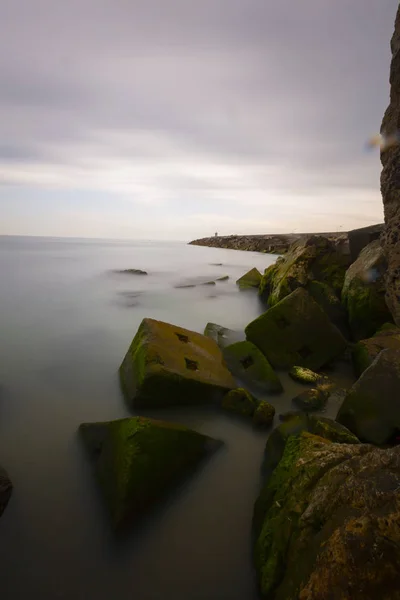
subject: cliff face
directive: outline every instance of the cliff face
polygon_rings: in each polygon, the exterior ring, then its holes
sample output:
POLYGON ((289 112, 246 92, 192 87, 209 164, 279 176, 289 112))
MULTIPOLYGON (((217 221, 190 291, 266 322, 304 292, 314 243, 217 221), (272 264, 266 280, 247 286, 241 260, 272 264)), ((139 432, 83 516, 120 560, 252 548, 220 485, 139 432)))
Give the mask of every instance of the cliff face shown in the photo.
MULTIPOLYGON (((386 301, 396 323, 400 326, 400 144, 382 149, 381 158, 383 169, 381 175, 381 189, 384 207, 385 221, 385 228, 382 238, 382 243, 388 263, 388 268, 386 278, 386 301)), ((395 23, 395 30, 391 42, 392 59, 390 73, 390 102, 383 119, 381 130, 382 134, 387 135, 398 133, 400 126, 400 7, 399 7, 395 23)))

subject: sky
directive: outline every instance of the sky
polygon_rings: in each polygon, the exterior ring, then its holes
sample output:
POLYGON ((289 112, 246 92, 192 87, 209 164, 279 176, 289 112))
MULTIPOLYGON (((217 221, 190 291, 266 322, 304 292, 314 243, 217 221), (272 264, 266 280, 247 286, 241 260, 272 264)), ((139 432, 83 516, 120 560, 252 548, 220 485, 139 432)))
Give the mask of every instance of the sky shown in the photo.
POLYGON ((212 235, 346 230, 384 221, 379 185, 380 166, 379 151, 366 151, 367 139, 378 132, 389 98, 390 41, 399 0, 62 0, 0 0, 0 234, 185 240, 212 235))

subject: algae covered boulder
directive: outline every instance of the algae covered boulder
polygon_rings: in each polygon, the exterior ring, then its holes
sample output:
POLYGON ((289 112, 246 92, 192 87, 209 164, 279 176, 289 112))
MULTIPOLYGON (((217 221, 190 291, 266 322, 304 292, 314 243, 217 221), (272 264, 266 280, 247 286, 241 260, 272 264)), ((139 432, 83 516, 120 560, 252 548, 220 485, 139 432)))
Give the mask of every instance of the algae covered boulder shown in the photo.
POLYGON ((227 364, 232 373, 241 380, 259 389, 260 391, 268 393, 278 393, 283 390, 282 385, 276 373, 266 358, 258 348, 252 343, 248 341, 241 341, 226 347, 224 350, 224 356, 227 364))
POLYGON ((206 326, 204 331, 204 335, 214 340, 220 348, 224 348, 227 346, 239 341, 243 340, 245 336, 243 332, 233 330, 214 323, 209 322, 206 326))
POLYGON ((220 442, 182 426, 139 417, 99 423, 84 423, 79 427, 87 450, 94 464, 95 472, 114 526, 119 527, 129 522, 137 520, 154 505, 162 500, 175 486, 179 484, 198 467, 202 460, 220 446, 220 442))
POLYGON ((6 471, 0 466, 0 516, 2 515, 10 499, 12 493, 13 487, 12 483, 6 471))
POLYGON ((167 406, 214 402, 218 403, 225 392, 237 386, 226 366, 220 349, 212 339, 197 333, 166 323, 150 319, 144 319, 120 367, 120 378, 122 390, 128 403, 135 407, 163 407, 167 406))
POLYGON ((398 328, 392 324, 387 324, 379 329, 375 335, 370 338, 360 341, 353 347, 352 356, 354 366, 357 376, 359 376, 371 365, 374 360, 382 350, 387 349, 400 350, 400 328, 398 328))
POLYGON ((331 323, 327 315, 304 289, 299 288, 248 325, 245 330, 247 339, 254 343, 263 353, 274 367, 281 368, 290 368, 295 365, 317 370, 344 352, 346 346, 346 342, 339 330, 331 323))
POLYGON ((273 306, 299 287, 307 287, 313 282, 317 282, 325 287, 314 286, 316 295, 321 295, 321 300, 328 303, 333 302, 338 309, 338 296, 342 288, 346 269, 349 263, 348 257, 343 255, 328 238, 315 235, 307 237, 302 237, 291 245, 286 255, 277 260, 275 264, 266 269, 260 287, 260 294, 269 306, 273 306))
POLYGON ((300 409, 306 412, 322 410, 325 406, 328 400, 329 396, 329 391, 323 386, 318 386, 318 387, 303 391, 293 399, 293 403, 300 409))
POLYGON ((255 537, 254 560, 262 599, 285 600, 291 599, 312 600, 392 600, 400 597, 400 447, 383 450, 362 444, 337 444, 304 431, 288 439, 280 462, 262 489, 255 505, 253 522, 255 537))
POLYGON ((268 427, 272 424, 275 414, 275 407, 269 403, 265 401, 261 401, 258 405, 254 413, 253 418, 253 422, 255 426, 260 427, 268 427))
POLYGON ((289 371, 289 375, 292 379, 301 383, 308 384, 316 384, 326 379, 326 377, 311 370, 306 368, 297 366, 293 366, 289 371))
POLYGON ((248 391, 243 388, 237 388, 227 393, 223 399, 222 404, 222 408, 229 411, 239 414, 239 415, 249 417, 253 416, 257 406, 257 401, 248 391))
POLYGON ((253 287, 258 288, 260 285, 262 276, 260 272, 259 272, 257 268, 253 268, 236 281, 236 283, 240 288, 244 289, 253 287))
POLYGON ((365 339, 371 336, 385 323, 391 320, 391 316, 385 301, 385 284, 384 280, 386 269, 386 260, 379 240, 375 240, 363 249, 357 259, 350 267, 346 273, 342 294, 342 301, 347 310, 350 329, 355 340, 365 339))
POLYGON ((400 350, 388 350, 381 352, 353 386, 346 397, 337 415, 337 421, 345 426, 361 439, 378 445, 393 442, 400 432, 400 350))

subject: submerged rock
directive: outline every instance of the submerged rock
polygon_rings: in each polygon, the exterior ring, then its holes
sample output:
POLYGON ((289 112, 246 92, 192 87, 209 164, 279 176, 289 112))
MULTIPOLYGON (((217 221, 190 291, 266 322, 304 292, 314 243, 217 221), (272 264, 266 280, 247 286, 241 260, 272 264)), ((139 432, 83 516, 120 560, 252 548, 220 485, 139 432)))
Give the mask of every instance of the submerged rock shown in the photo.
POLYGON ((213 402, 218 403, 226 392, 236 387, 236 383, 225 365, 221 351, 215 342, 208 337, 170 324, 150 319, 144 319, 120 367, 120 381, 125 398, 130 405, 136 407, 160 407, 213 402))
POLYGON ((306 384, 315 384, 327 379, 326 376, 316 373, 313 371, 304 367, 297 366, 293 366, 289 371, 289 376, 296 381, 306 384))
POLYGON ((0 466, 0 516, 2 515, 9 501, 12 494, 13 486, 11 481, 6 471, 0 466))
POLYGON ((337 421, 347 427, 358 436, 361 440, 379 445, 394 442, 394 438, 400 433, 400 350, 383 350, 363 373, 359 379, 350 390, 343 403, 337 415, 337 421))
POLYGON ((262 277, 260 272, 255 268, 253 268, 236 281, 236 283, 241 289, 245 288, 254 287, 258 288, 261 282, 262 277))
POLYGON ((400 447, 383 450, 362 444, 338 444, 304 432, 288 438, 281 461, 265 484, 255 505, 254 516, 255 547, 254 559, 262 598, 277 600, 299 599, 304 600, 392 600, 400 597, 400 447))
POLYGON ((224 348, 224 357, 231 372, 241 380, 256 387, 266 393, 280 393, 283 389, 282 385, 274 370, 268 361, 259 349, 252 343, 248 341, 241 341, 224 348))
POLYGON ((265 401, 261 401, 258 405, 254 413, 253 418, 253 422, 255 426, 260 427, 269 427, 272 423, 274 419, 275 413, 275 407, 269 403, 265 401))
POLYGON ((332 386, 328 384, 327 386, 322 385, 312 389, 306 390, 298 395, 293 399, 293 403, 300 409, 306 412, 317 411, 323 409, 327 403, 332 386))
POLYGON ((145 271, 138 269, 127 269, 123 270, 115 271, 118 273, 132 275, 147 275, 149 274, 145 271))
POLYGON ((85 423, 80 426, 80 431, 89 454, 94 463, 97 477, 114 526, 119 527, 128 522, 137 520, 155 504, 160 502, 174 486, 180 483, 193 471, 198 467, 203 458, 214 451, 221 443, 187 428, 183 426, 140 417, 136 417, 101 423, 85 423))
POLYGON ((226 410, 234 412, 240 415, 249 417, 253 416, 257 406, 257 401, 248 391, 243 388, 239 388, 232 390, 225 395, 222 402, 222 407, 226 410))
POLYGON ((352 356, 355 372, 358 377, 371 365, 374 360, 382 350, 387 349, 400 350, 400 328, 398 328, 392 324, 386 324, 373 336, 371 338, 359 341, 354 347, 352 352, 352 356))
POLYGON ((385 298, 384 276, 386 269, 386 260, 379 240, 375 240, 363 249, 357 259, 347 271, 342 292, 342 301, 347 309, 350 328, 354 339, 358 340, 370 337, 385 323, 392 318, 386 305, 385 298))
POLYGON ((227 275, 219 277, 215 280, 217 281, 222 282, 228 281, 229 280, 229 276, 227 275))
POLYGON ((263 353, 274 367, 281 368, 289 368, 295 365, 306 367, 313 370, 317 370, 344 352, 347 343, 340 332, 330 321, 327 315, 304 289, 299 288, 248 325, 245 330, 247 339, 254 343, 263 353))

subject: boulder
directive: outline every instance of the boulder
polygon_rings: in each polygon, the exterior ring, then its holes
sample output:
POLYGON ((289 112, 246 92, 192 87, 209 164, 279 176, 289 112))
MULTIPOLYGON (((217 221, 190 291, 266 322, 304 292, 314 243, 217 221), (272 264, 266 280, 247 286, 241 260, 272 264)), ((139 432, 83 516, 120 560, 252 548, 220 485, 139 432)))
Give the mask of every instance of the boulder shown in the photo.
POLYGON ((265 401, 261 401, 258 405, 254 413, 253 418, 253 422, 255 426, 260 427, 268 427, 272 424, 275 414, 275 407, 269 403, 265 401))
POLYGON ((214 402, 219 403, 225 393, 237 386, 225 364, 221 351, 215 342, 208 337, 170 324, 150 319, 144 318, 120 367, 120 379, 123 392, 127 402, 133 407, 159 407, 214 402))
POLYGON ((352 352, 353 365, 358 378, 371 364, 382 350, 387 349, 400 350, 400 329, 393 325, 385 324, 373 337, 360 341, 354 345, 352 352))
POLYGON ((138 519, 154 505, 164 498, 173 487, 179 484, 192 472, 196 469, 204 458, 218 448, 221 443, 208 437, 182 426, 140 417, 135 417, 100 423, 84 423, 79 427, 87 450, 94 464, 96 475, 108 507, 113 524, 116 528, 138 519))
POLYGON ((236 331, 222 326, 214 323, 207 323, 204 331, 204 335, 210 338, 215 341, 220 348, 223 348, 236 342, 241 341, 245 338, 244 332, 236 331))
POLYGON ((0 516, 2 515, 10 499, 12 492, 13 486, 11 481, 6 471, 0 466, 0 516))
POLYGON ((243 388, 239 388, 232 390, 225 395, 222 402, 222 408, 229 411, 234 412, 242 416, 252 417, 256 409, 257 405, 257 401, 248 391, 243 388))
POLYGON ((386 305, 385 298, 384 276, 386 269, 386 261, 379 240, 375 240, 363 249, 357 259, 350 267, 346 273, 342 294, 342 301, 347 310, 349 324, 352 335, 355 340, 365 339, 371 336, 385 323, 392 318, 386 305))
POLYGON ((356 261, 361 251, 374 240, 379 240, 382 233, 384 229, 384 224, 377 224, 375 225, 369 226, 362 228, 356 229, 348 232, 349 246, 351 258, 352 262, 356 261))
POLYGON ((245 288, 254 287, 258 288, 261 282, 262 277, 260 272, 255 268, 253 268, 236 281, 236 283, 240 288, 245 289, 245 288))
POLYGON ((343 285, 345 272, 350 260, 337 250, 333 242, 322 236, 313 235, 313 236, 301 238, 291 245, 286 255, 277 260, 275 264, 266 269, 260 287, 260 294, 269 306, 273 306, 300 287, 310 287, 310 292, 315 292, 317 296, 317 302, 320 295, 327 307, 332 303, 337 306, 339 294, 343 285), (323 287, 316 286, 314 282, 319 282, 323 287))
POLYGON ((346 341, 340 332, 330 321, 327 315, 303 288, 299 288, 248 325, 245 330, 247 339, 254 343, 263 353, 274 367, 281 368, 289 368, 295 365, 306 367, 313 370, 317 370, 344 352, 346 345, 346 341))
POLYGON ((362 440, 379 445, 394 442, 400 431, 400 351, 387 349, 380 352, 370 366, 364 371, 359 379, 350 390, 339 411, 336 420, 345 426, 362 440))
POLYGON ((284 390, 277 375, 268 361, 259 349, 252 343, 248 341, 240 341, 225 348, 223 353, 227 364, 232 373, 238 378, 248 384, 257 387, 260 391, 268 393, 278 393, 284 390))
POLYGON ((293 366, 289 371, 289 375, 292 379, 301 383, 308 384, 316 384, 322 381, 327 379, 327 377, 323 375, 316 373, 309 369, 303 367, 297 366, 293 366))
POLYGON ((332 387, 329 383, 328 385, 321 385, 315 388, 310 389, 302 392, 297 396, 293 399, 293 403, 301 410, 308 412, 322 410, 325 406, 328 400, 332 387))
MULTIPOLYGON (((381 189, 383 201, 385 218, 385 228, 381 238, 388 265, 386 275, 386 301, 396 324, 400 327, 400 143, 384 144, 381 150, 381 160, 383 167, 381 175, 381 189)), ((390 73, 390 103, 384 115, 381 130, 385 136, 398 138, 400 114, 400 6, 396 17, 394 33, 391 42, 392 59, 390 73)))
POLYGON ((280 462, 263 487, 255 505, 253 522, 255 538, 254 559, 262 599, 285 600, 291 599, 308 600, 393 600, 400 597, 400 447, 383 450, 362 444, 337 444, 304 431, 288 439, 280 462))

